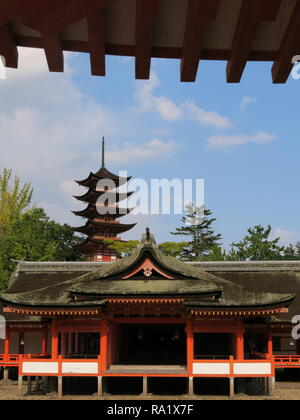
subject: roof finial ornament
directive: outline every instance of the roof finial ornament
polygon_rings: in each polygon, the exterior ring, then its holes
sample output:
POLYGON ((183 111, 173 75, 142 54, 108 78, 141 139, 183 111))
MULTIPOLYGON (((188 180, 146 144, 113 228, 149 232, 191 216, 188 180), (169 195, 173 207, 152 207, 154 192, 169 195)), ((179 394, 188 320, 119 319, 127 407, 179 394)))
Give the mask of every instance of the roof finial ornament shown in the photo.
POLYGON ((103 135, 102 142, 102 168, 106 167, 105 166, 105 139, 103 135))
POLYGON ((142 241, 141 239, 142 244, 147 245, 152 245, 156 244, 156 242, 154 237, 155 236, 151 234, 150 229, 148 226, 146 229, 146 233, 142 235, 142 241))

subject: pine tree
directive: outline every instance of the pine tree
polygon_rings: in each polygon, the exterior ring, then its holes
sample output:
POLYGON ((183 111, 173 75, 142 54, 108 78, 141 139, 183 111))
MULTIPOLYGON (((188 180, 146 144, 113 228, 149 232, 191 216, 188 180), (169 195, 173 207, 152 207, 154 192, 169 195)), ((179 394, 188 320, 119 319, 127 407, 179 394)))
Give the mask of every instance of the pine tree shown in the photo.
POLYGON ((270 239, 270 236, 272 229, 270 225, 266 228, 260 225, 253 228, 248 229, 248 233, 243 240, 238 243, 233 243, 232 247, 236 248, 236 259, 242 261, 248 260, 253 261, 279 260, 283 258, 282 257, 285 248, 278 245, 280 238, 270 239))
POLYGON ((186 215, 180 220, 186 225, 176 229, 176 232, 171 232, 173 235, 189 237, 188 245, 184 250, 184 258, 188 260, 193 260, 206 259, 210 254, 214 252, 216 246, 223 237, 219 234, 215 234, 212 225, 216 220, 215 218, 210 218, 212 211, 203 207, 197 207, 192 203, 186 206, 186 215))

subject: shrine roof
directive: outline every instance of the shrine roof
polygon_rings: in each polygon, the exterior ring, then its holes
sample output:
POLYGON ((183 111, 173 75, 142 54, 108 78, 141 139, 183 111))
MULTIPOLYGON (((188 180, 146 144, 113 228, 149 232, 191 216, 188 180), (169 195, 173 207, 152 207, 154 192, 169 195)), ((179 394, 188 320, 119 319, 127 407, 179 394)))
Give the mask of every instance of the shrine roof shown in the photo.
POLYGON ((59 307, 91 307, 103 305, 108 296, 118 297, 143 296, 187 296, 185 304, 196 307, 216 307, 220 308, 231 307, 247 308, 258 307, 287 307, 293 300, 295 296, 291 290, 287 295, 284 291, 275 293, 271 287, 267 290, 249 290, 246 284, 241 285, 228 279, 225 275, 219 276, 200 270, 198 265, 188 264, 163 254, 155 244, 146 242, 140 245, 132 255, 117 262, 109 264, 89 263, 74 263, 48 264, 49 272, 43 270, 47 265, 31 263, 20 263, 18 276, 12 280, 9 288, 2 296, 3 302, 18 306, 59 307), (127 279, 128 273, 133 272, 145 259, 150 259, 160 268, 174 277, 171 278, 135 278, 127 279), (92 297, 92 301, 74 301, 72 294, 87 294, 92 297), (209 302, 199 296, 209 294, 218 296, 217 300, 209 302), (28 273, 24 273, 20 277, 20 270, 26 270, 26 266, 40 275, 36 277, 28 273), (21 284, 27 277, 27 287, 21 284), (71 271, 69 267, 74 267, 71 271))

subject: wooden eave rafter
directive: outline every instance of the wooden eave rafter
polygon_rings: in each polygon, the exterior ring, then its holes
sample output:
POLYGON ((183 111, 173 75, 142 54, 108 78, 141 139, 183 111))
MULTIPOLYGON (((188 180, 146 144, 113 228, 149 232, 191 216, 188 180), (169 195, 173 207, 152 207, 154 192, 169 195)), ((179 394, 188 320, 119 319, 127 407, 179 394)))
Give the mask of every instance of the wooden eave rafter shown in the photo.
POLYGON ((196 79, 199 63, 203 46, 204 36, 206 27, 209 21, 215 19, 216 17, 219 5, 219 0, 189 0, 185 31, 181 63, 181 82, 194 82, 196 79))
POLYGON ((18 52, 15 41, 13 32, 12 23, 5 23, 0 26, 0 53, 5 59, 5 63, 6 67, 14 68, 18 68, 18 52))
POLYGON ((230 54, 230 58, 227 65, 227 83, 238 83, 240 82, 245 68, 250 55, 254 39, 256 35, 259 24, 263 21, 274 21, 276 18, 281 4, 281 0, 243 0, 241 9, 230 54))
POLYGON ((274 83, 284 83, 286 82, 293 67, 292 59, 295 55, 299 55, 300 51, 300 38, 299 34, 300 22, 300 1, 296 0, 296 3, 293 11, 292 16, 283 39, 281 45, 274 63, 272 69, 272 75, 274 83))
POLYGON ((87 316, 92 316, 101 314, 101 309, 88 309, 76 308, 72 309, 60 308, 56 309, 38 308, 24 308, 6 307, 4 309, 4 313, 14 313, 22 315, 41 316, 57 316, 68 315, 72 316, 76 315, 87 316))
POLYGON ((64 70, 63 50, 90 53, 92 75, 105 75, 105 54, 134 56, 136 61, 136 78, 148 79, 150 74, 151 57, 181 58, 181 81, 195 81, 200 60, 227 60, 227 81, 231 83, 239 82, 248 61, 273 61, 272 75, 274 83, 285 83, 293 67, 292 58, 300 53, 299 29, 300 23, 300 0, 243 0, 231 5, 232 13, 222 22, 225 0, 187 0, 187 6, 182 6, 182 19, 176 18, 180 25, 176 34, 181 33, 177 40, 173 33, 174 29, 167 13, 166 6, 161 0, 138 0, 133 12, 128 8, 135 16, 130 16, 134 26, 132 34, 124 30, 124 39, 119 34, 120 21, 114 20, 117 30, 111 24, 111 11, 114 19, 118 14, 119 2, 112 0, 28 0, 6 0, 1 3, 0 18, 0 54, 5 57, 7 67, 18 67, 17 45, 44 49, 50 71, 60 72, 64 70), (217 42, 215 33, 219 34, 219 25, 213 24, 214 20, 224 26, 220 32, 234 34, 223 42, 217 42), (87 31, 78 34, 72 25, 82 22, 87 31), (33 29, 39 33, 29 33, 33 29), (269 28, 266 22, 271 22, 269 28), (67 38, 64 31, 68 31, 67 38), (111 9, 106 13, 107 8, 111 9))
POLYGON ((136 79, 149 79, 151 62, 152 50, 153 37, 155 18, 159 12, 160 0, 138 0, 136 3, 136 24, 135 37, 136 41, 135 50, 135 71, 136 79))
POLYGON ((192 309, 190 312, 192 316, 210 317, 227 316, 231 316, 229 317, 236 316, 244 317, 251 316, 269 316, 277 314, 284 314, 288 313, 288 309, 286 308, 276 308, 278 309, 246 310, 217 310, 219 309, 214 310, 210 310, 192 309))
POLYGON ((0 26, 5 24, 13 20, 21 11, 21 7, 20 0, 8 0, 10 1, 1 2, 0 15, 0 26))
POLYGON ((41 32, 42 42, 45 52, 48 64, 49 70, 55 72, 63 72, 64 68, 64 60, 62 43, 59 34, 65 28, 87 17, 88 25, 89 45, 91 60, 92 75, 105 75, 105 35, 104 8, 113 0, 41 0, 38 2, 30 0, 20 0, 22 3, 22 23, 41 32))
POLYGON ((58 33, 67 27, 98 11, 109 4, 113 0, 63 0, 65 1, 57 0, 39 0, 39 3, 34 0, 21 0, 23 6, 22 21, 24 24, 42 32, 58 33))
POLYGON ((162 298, 127 298, 123 299, 118 298, 114 299, 108 299, 106 302, 110 304, 121 304, 125 305, 138 304, 163 304, 170 305, 170 304, 174 305, 183 303, 183 299, 162 298))

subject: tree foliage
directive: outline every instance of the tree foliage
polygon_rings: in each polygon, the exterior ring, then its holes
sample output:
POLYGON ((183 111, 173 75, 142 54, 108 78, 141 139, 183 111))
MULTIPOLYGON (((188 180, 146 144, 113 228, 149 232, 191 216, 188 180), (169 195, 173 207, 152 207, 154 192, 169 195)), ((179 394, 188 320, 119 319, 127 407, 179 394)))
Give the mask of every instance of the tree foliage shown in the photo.
POLYGON ((128 241, 118 241, 110 239, 105 239, 104 242, 110 249, 115 251, 117 255, 118 259, 119 258, 125 257, 131 255, 135 248, 138 246, 140 242, 136 240, 128 241))
POLYGON ((247 260, 254 261, 279 260, 282 259, 283 253, 285 248, 278 245, 280 238, 272 239, 270 237, 272 229, 270 225, 266 228, 260 225, 258 225, 253 228, 248 228, 248 233, 243 240, 237 243, 233 243, 232 245, 236 258, 236 260, 243 261, 247 260))
POLYGON ((18 261, 73 261, 81 259, 80 255, 71 247, 80 239, 74 235, 72 228, 67 225, 61 225, 49 219, 44 210, 40 208, 32 208, 23 215, 22 218, 18 218, 6 229, 5 233, 1 235, 0 246, 0 284, 2 284, 2 289, 7 286, 9 276, 15 268, 18 261))
POLYGON ((33 190, 30 183, 26 183, 21 187, 21 182, 18 176, 13 177, 12 170, 4 169, 0 177, 0 235, 2 235, 5 231, 12 223, 18 219, 28 210, 32 200, 33 190))
POLYGON ((186 251, 190 243, 186 242, 164 242, 159 245, 160 249, 167 255, 173 257, 181 259, 182 258, 186 255, 186 251))

